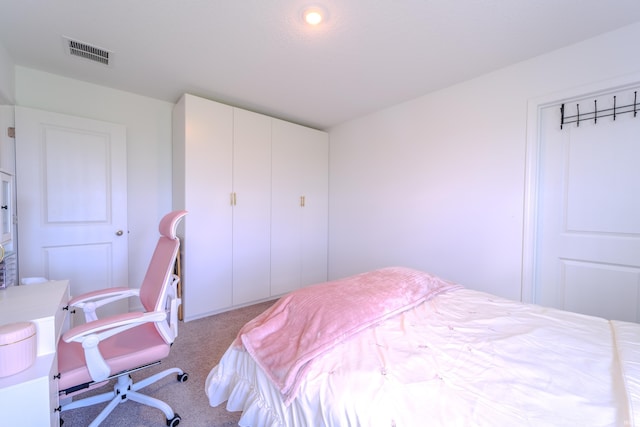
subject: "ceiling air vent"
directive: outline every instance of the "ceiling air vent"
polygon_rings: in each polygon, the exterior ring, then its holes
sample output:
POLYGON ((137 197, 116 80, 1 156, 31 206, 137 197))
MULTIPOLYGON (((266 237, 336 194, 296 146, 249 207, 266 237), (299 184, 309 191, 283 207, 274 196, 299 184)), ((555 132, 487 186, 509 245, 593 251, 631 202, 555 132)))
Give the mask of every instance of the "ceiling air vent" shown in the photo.
POLYGON ((109 66, 111 53, 110 51, 79 41, 65 38, 66 49, 68 54, 86 59, 109 66))

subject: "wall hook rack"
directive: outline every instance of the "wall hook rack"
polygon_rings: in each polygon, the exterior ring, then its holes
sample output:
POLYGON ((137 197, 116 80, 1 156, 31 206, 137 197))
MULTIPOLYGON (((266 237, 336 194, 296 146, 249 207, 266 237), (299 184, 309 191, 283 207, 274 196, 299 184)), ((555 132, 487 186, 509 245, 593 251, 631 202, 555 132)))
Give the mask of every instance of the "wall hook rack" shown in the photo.
POLYGON ((580 114, 580 105, 576 103, 576 114, 572 115, 566 115, 566 110, 564 102, 560 108, 561 115, 560 124, 560 128, 563 129, 566 124, 576 123, 576 127, 579 127, 581 121, 593 120, 594 124, 597 123, 598 119, 611 116, 615 122, 618 115, 622 114, 633 113, 633 117, 637 117, 638 106, 637 95, 637 91, 634 90, 633 103, 619 106, 617 104, 617 96, 613 96, 613 108, 598 110, 597 99, 594 100, 594 104, 593 111, 580 114))

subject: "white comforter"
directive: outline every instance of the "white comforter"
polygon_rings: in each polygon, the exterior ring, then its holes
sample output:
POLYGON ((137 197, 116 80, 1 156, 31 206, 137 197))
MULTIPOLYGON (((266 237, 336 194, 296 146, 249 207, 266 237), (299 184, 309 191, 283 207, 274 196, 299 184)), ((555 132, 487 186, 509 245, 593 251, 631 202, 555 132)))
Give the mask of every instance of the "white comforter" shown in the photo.
POLYGON ((640 426, 640 324, 619 322, 510 301, 466 288, 440 295, 377 326, 368 329, 340 344, 314 362, 292 403, 286 406, 280 393, 246 351, 231 346, 207 377, 205 390, 213 407, 226 401, 229 411, 243 411, 240 426, 530 426, 640 426))

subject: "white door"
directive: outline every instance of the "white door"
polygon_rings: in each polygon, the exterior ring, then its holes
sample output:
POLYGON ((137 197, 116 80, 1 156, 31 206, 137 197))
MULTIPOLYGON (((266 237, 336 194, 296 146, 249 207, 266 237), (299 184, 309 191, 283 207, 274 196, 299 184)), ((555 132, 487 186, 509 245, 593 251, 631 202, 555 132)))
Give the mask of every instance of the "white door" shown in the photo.
POLYGON ((302 237, 301 233, 303 216, 305 189, 304 177, 306 172, 302 154, 306 146, 304 137, 297 131, 303 128, 294 124, 274 119, 273 123, 272 158, 272 226, 271 249, 271 289, 273 295, 281 295, 299 288, 301 284, 302 266, 301 258, 302 252, 302 237))
POLYGON ((240 109, 234 107, 233 150, 233 241, 232 245, 233 279, 233 305, 240 305, 270 297, 270 230, 271 188, 271 117, 240 109))
POLYGON ((181 223, 184 231, 182 250, 183 296, 184 318, 188 321, 209 315, 232 306, 232 207, 230 196, 233 190, 232 182, 233 136, 233 107, 190 95, 185 95, 174 108, 173 195, 174 208, 185 209, 190 212, 181 223))
POLYGON ((302 271, 301 284, 304 286, 323 282, 327 280, 328 270, 328 172, 329 168, 328 161, 328 133, 306 128, 306 148, 302 154, 301 161, 305 166, 305 174, 303 180, 305 184, 303 217, 302 224, 302 271))
POLYGON ((51 279, 69 279, 72 296, 98 289, 117 286, 128 286, 126 159, 126 130, 124 126, 27 108, 16 107, 16 190, 17 200, 19 277, 45 277, 51 279))
MULTIPOLYGON (((13 203, 14 198, 13 195, 13 177, 10 175, 0 171, 0 244, 11 244, 13 239, 13 210, 14 212, 13 203)), ((0 260, 4 254, 3 252, 0 256, 0 260)))
POLYGON ((560 105, 543 108, 541 112, 538 190, 536 259, 534 277, 535 303, 607 318, 640 322, 640 118, 631 113, 618 113, 615 120, 603 110, 613 107, 615 94, 617 107, 633 104, 634 91, 627 90, 573 101, 565 105, 565 116, 576 115, 579 108, 583 118, 578 127, 576 123, 566 124, 560 130, 560 105), (601 113, 596 124, 595 115, 586 114, 597 110, 601 113))
POLYGON ((272 191, 271 286, 273 295, 278 295, 295 290, 306 285, 323 282, 327 280, 328 192, 328 138, 326 133, 280 120, 273 120, 272 191))

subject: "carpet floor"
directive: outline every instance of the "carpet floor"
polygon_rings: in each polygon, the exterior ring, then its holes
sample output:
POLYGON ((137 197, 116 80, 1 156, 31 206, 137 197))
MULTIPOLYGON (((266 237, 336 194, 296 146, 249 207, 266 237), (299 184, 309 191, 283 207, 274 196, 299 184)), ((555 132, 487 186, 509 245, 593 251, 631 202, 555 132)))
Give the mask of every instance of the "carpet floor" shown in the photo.
MULTIPOLYGON (((180 322, 178 336, 173 345, 169 356, 160 365, 132 374, 134 381, 171 367, 178 367, 190 375, 185 383, 179 383, 173 374, 144 388, 141 392, 164 401, 183 418, 179 426, 192 427, 213 427, 236 426, 240 417, 240 412, 228 412, 223 405, 214 408, 209 405, 205 390, 205 381, 209 372, 219 361, 223 354, 235 338, 238 331, 246 322, 259 314, 276 301, 269 301, 188 322, 180 322)), ((132 401, 128 401, 118 405, 106 420, 102 423, 100 427, 154 427, 166 425, 166 419, 162 411, 132 401)), ((86 427, 100 412, 107 403, 66 411, 61 414, 65 427, 86 427)), ((113 382, 98 389, 85 393, 81 397, 108 391, 112 389, 113 382)))

